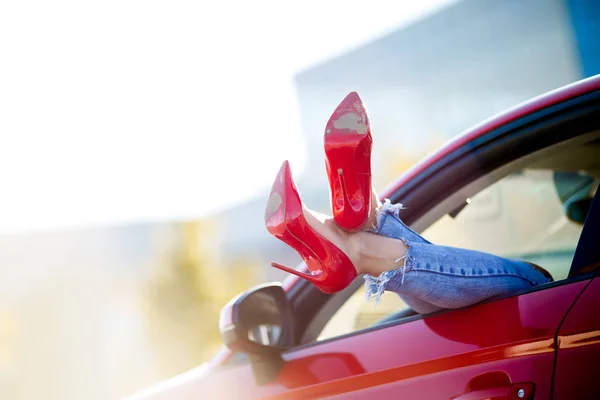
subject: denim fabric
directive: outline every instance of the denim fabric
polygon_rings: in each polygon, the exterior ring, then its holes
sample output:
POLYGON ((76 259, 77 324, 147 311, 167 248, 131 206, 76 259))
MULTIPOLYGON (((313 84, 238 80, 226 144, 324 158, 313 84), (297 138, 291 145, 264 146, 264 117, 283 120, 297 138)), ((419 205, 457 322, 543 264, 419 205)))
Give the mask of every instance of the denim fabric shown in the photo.
POLYGON ((432 244, 406 226, 400 219, 399 215, 402 205, 392 205, 387 199, 378 213, 377 226, 372 229, 374 233, 402 240, 408 248, 406 256, 396 262, 401 266, 397 269, 384 272, 379 277, 365 276, 367 298, 374 298, 378 301, 384 290, 396 292, 414 311, 425 314, 444 309, 460 308, 477 303, 491 297, 509 293, 549 282, 549 279, 526 262, 515 260, 510 260, 490 254, 477 251, 437 245, 432 244))

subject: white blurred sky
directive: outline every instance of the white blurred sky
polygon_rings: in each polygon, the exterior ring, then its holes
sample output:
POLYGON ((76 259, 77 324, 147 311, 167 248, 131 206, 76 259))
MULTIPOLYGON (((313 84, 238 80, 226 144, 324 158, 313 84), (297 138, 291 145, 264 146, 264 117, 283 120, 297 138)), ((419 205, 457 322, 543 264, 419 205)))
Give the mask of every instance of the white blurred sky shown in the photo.
POLYGON ((0 232, 8 232, 200 217, 243 201, 270 185, 282 161, 288 158, 299 175, 305 156, 293 83, 293 74, 382 35, 453 0, 411 0, 195 1, 110 0, 100 1, 19 1, 0 2, 0 232))

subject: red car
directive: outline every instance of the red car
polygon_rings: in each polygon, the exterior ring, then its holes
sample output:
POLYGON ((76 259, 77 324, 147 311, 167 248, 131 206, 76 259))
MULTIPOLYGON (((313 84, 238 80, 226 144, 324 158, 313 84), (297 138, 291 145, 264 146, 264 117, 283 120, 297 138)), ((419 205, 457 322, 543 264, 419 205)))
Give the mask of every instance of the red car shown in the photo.
POLYGON ((463 134, 414 167, 386 190, 383 197, 409 206, 401 213, 404 221, 434 243, 471 248, 532 261, 550 271, 556 281, 523 292, 489 300, 473 306, 420 316, 396 299, 397 309, 389 311, 351 314, 364 301, 351 301, 362 285, 362 278, 340 293, 327 296, 305 281, 290 275, 283 284, 265 284, 237 296, 222 310, 220 328, 226 347, 206 366, 175 378, 134 397, 141 399, 234 399, 257 398, 284 399, 333 398, 353 399, 390 398, 431 399, 600 399, 600 193, 600 75, 545 94, 489 120, 463 134))

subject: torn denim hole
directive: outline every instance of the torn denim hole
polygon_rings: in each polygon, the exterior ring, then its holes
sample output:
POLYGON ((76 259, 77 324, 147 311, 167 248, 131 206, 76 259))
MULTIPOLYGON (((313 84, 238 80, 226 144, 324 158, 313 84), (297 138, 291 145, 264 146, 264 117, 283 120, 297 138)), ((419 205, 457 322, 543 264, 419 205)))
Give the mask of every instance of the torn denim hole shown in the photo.
POLYGON ((380 208, 376 209, 376 224, 369 231, 378 234, 380 229, 378 228, 381 224, 382 220, 386 214, 391 214, 398 219, 400 219, 399 215, 399 211, 406 208, 400 203, 392 204, 389 199, 384 199, 384 202, 380 208))
POLYGON ((393 262, 398 263, 403 260, 403 264, 401 267, 381 273, 378 277, 374 277, 368 274, 364 276, 365 282, 365 294, 367 301, 369 301, 374 298, 377 305, 380 302, 381 296, 386 289, 387 283, 401 273, 401 280, 400 285, 404 284, 405 273, 411 271, 414 258, 411 253, 411 248, 409 243, 401 239, 407 247, 406 254, 393 262))

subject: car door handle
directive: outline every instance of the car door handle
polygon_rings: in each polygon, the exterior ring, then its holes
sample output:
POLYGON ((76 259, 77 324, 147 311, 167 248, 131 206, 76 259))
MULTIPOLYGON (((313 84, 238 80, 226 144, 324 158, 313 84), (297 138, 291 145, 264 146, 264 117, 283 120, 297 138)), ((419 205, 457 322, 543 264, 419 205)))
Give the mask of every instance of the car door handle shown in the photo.
POLYGON ((494 388, 472 391, 459 395, 452 397, 452 400, 511 400, 511 387, 502 387, 500 388, 494 388))
POLYGON ((450 400, 532 400, 535 387, 533 383, 516 383, 509 386, 507 386, 470 391, 466 393, 455 396, 450 400))

